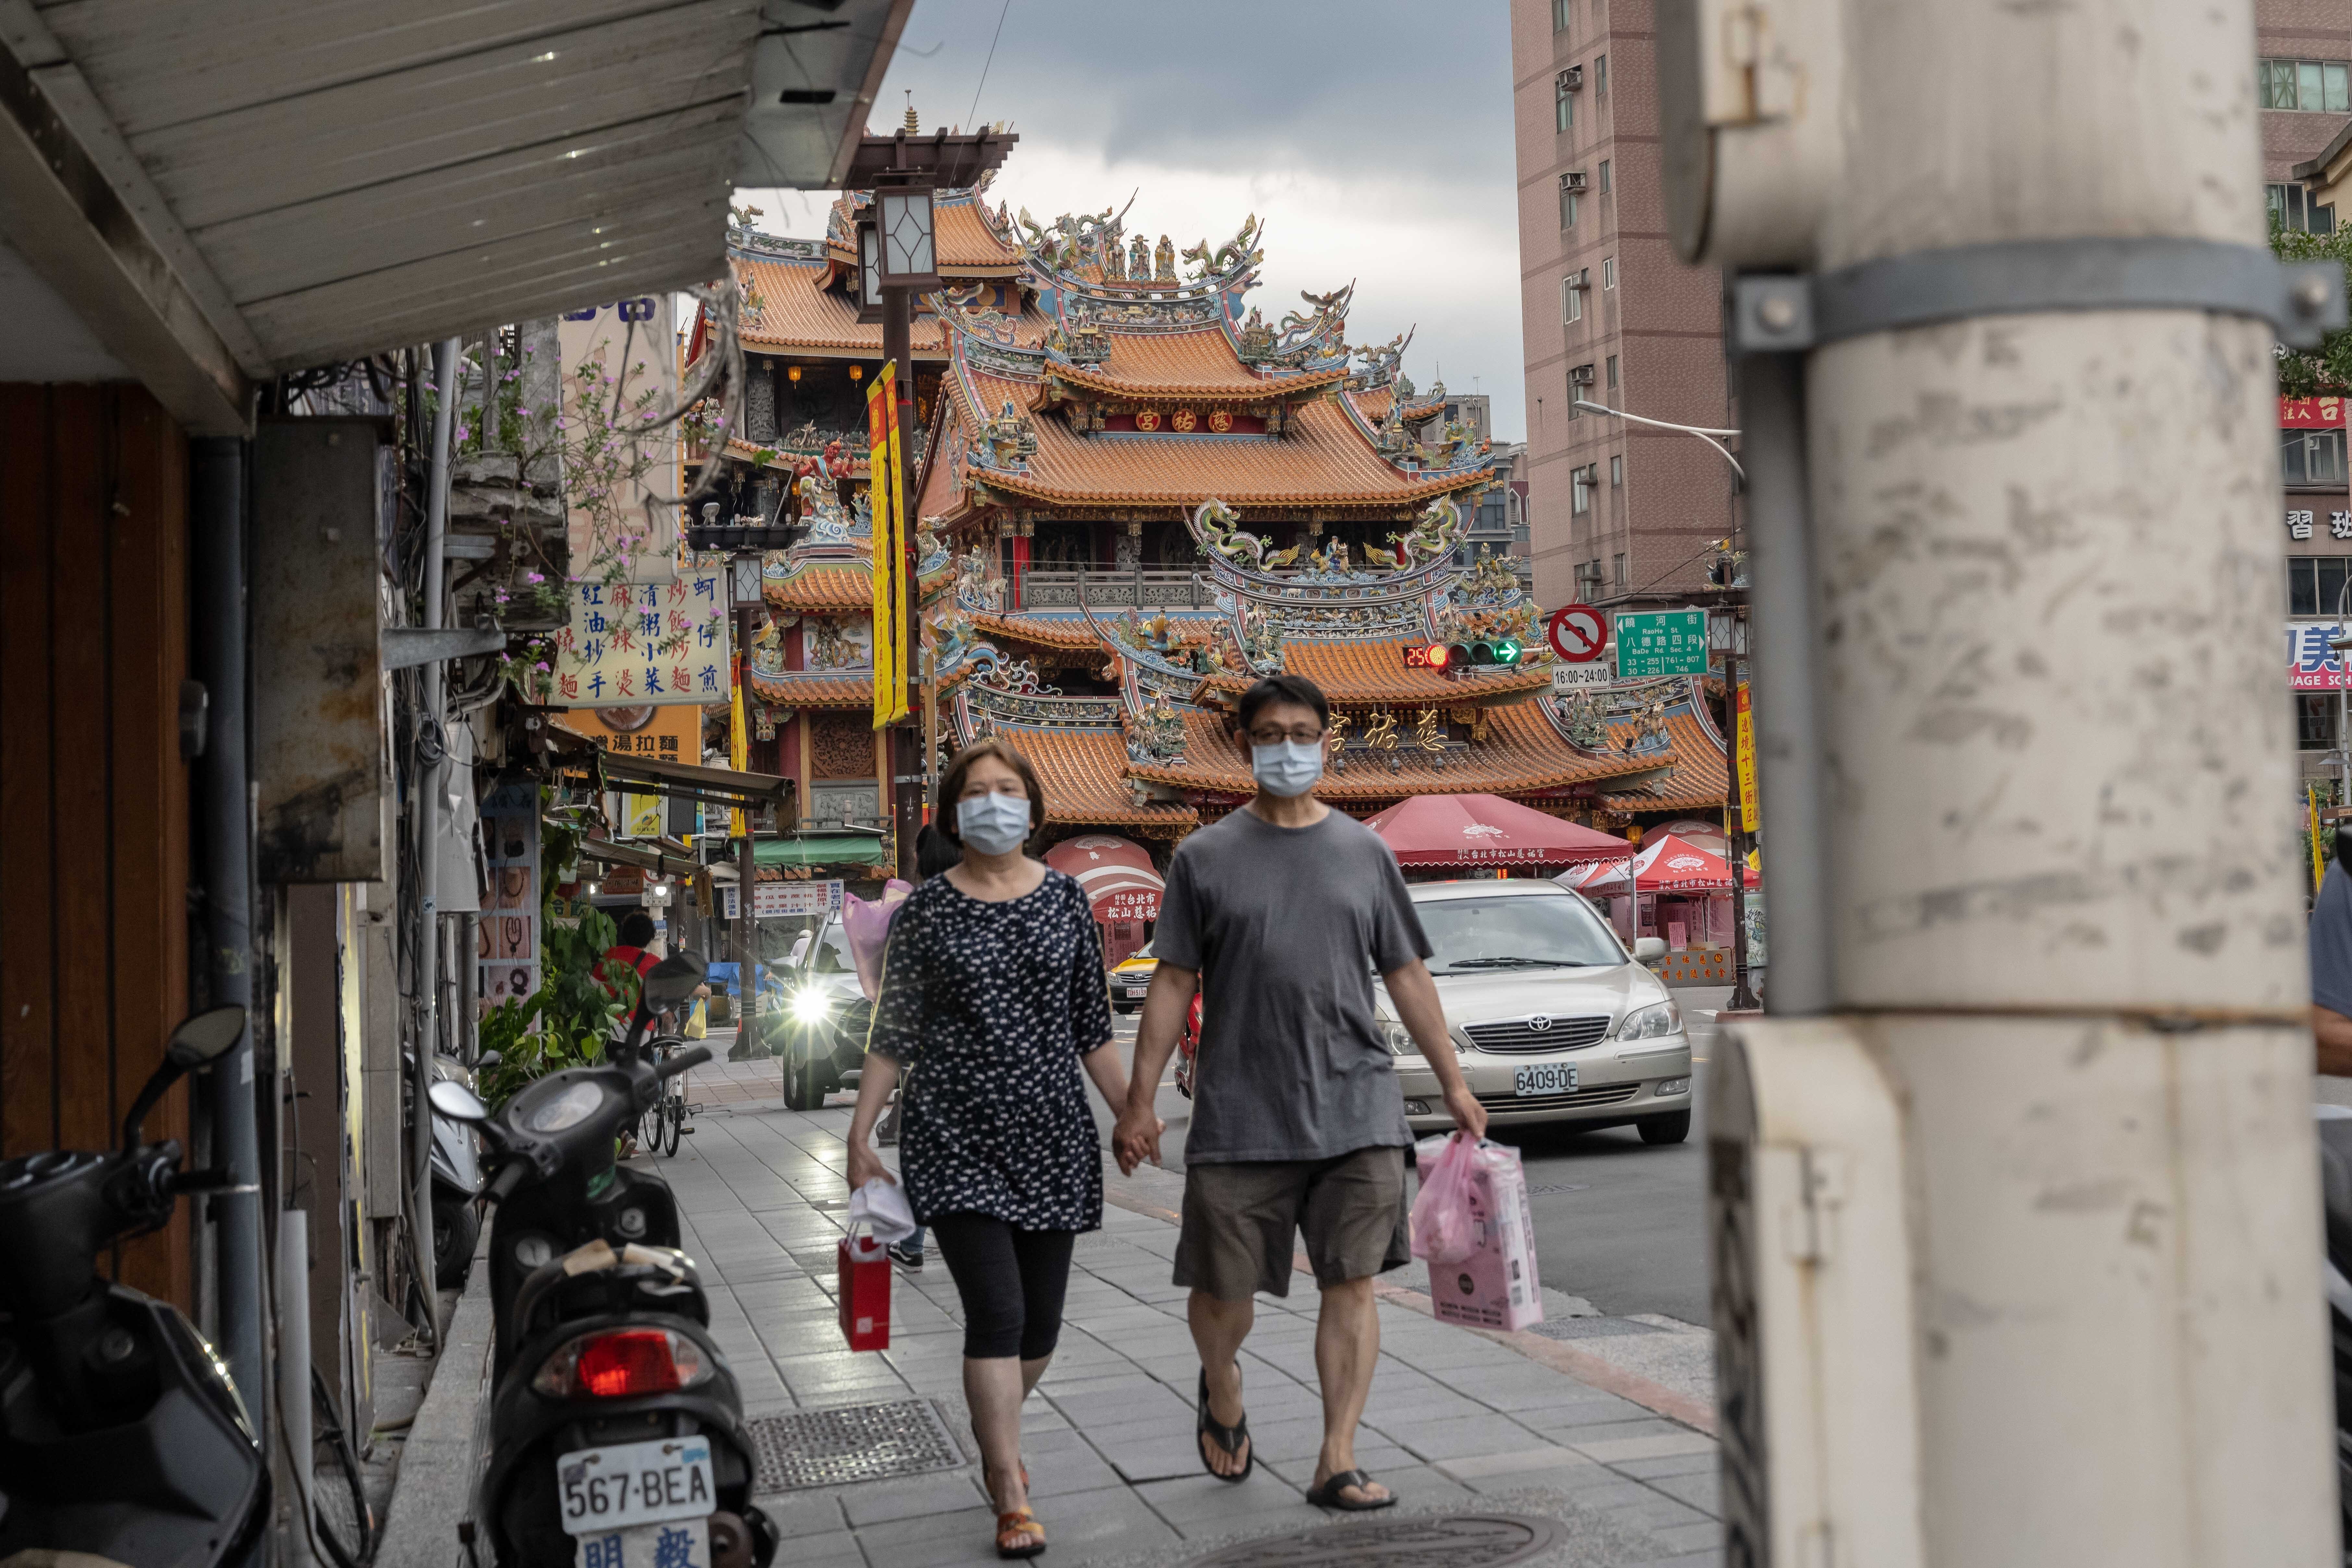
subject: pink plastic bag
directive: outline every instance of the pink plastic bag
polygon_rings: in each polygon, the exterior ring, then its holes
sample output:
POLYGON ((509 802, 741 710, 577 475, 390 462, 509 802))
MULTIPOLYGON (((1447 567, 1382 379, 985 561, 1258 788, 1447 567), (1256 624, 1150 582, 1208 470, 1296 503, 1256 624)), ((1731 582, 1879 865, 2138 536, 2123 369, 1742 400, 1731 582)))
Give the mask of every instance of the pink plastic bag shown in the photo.
POLYGON ((842 922, 864 996, 870 1002, 877 998, 883 957, 889 924, 913 889, 910 884, 895 877, 886 883, 881 900, 869 901, 854 895, 846 895, 842 922))
POLYGON ((1433 1140, 1418 1146, 1424 1186, 1413 1212, 1413 1252, 1428 1259, 1433 1314, 1438 1321, 1512 1331, 1541 1321, 1544 1317, 1533 1224, 1518 1152, 1499 1143, 1468 1141, 1454 1133, 1442 1143, 1433 1140))
POLYGON ((1433 1161, 1423 1163, 1420 1191, 1411 1211, 1412 1255, 1437 1263, 1458 1263, 1470 1258, 1479 1245, 1479 1225, 1470 1190, 1475 1169, 1476 1145, 1458 1132, 1449 1134, 1433 1161))

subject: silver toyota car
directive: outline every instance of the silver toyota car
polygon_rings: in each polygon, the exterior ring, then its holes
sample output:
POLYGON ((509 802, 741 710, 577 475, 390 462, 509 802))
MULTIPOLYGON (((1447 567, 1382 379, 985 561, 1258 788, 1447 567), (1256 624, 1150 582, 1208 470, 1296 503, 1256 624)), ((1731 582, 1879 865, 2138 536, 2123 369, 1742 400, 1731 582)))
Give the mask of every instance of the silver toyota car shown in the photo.
MULTIPOLYGON (((1646 1143, 1676 1143, 1687 1137, 1691 1117, 1691 1055, 1677 1004, 1643 962, 1664 955, 1664 943, 1642 938, 1632 952, 1584 899, 1548 879, 1488 879, 1416 884, 1410 892, 1434 951, 1429 962, 1465 1078, 1496 1126, 1570 1121, 1581 1125, 1633 1124, 1646 1143)), ((1409 1121, 1416 1133, 1450 1128, 1434 1075, 1396 1016, 1384 987, 1378 987, 1378 1016, 1395 1061, 1409 1121)))

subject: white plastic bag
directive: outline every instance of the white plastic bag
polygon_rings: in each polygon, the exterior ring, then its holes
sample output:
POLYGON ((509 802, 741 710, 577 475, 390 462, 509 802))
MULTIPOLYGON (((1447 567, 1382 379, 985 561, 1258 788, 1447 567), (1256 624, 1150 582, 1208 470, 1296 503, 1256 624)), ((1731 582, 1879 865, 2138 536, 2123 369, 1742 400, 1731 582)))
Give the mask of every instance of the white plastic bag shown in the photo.
POLYGON ((1468 1190, 1475 1173, 1477 1146, 1457 1131, 1449 1135, 1433 1161, 1422 1164, 1421 1188, 1411 1211, 1412 1254, 1435 1263, 1454 1264, 1467 1259, 1479 1248, 1481 1226, 1468 1190))
POLYGON ((853 1231, 863 1222, 875 1241, 887 1247, 912 1235, 917 1226, 906 1196, 899 1185, 877 1177, 854 1192, 846 1207, 849 1228, 853 1231))

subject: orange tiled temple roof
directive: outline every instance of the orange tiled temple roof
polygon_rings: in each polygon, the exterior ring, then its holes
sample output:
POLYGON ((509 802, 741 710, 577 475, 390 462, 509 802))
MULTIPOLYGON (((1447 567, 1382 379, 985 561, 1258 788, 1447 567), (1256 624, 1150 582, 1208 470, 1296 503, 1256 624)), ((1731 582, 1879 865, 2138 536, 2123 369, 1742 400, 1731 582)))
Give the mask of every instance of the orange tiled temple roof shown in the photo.
POLYGON ((1668 714, 1666 720, 1674 763, 1673 772, 1648 787, 1601 795, 1601 804, 1614 810, 1634 812, 1719 808, 1726 805, 1728 782, 1728 766, 1720 745, 1711 737, 1706 725, 1685 708, 1668 714))
MULTIPOLYGON (((1193 505, 1213 495, 1231 505, 1351 505, 1402 508, 1486 482, 1484 470, 1468 479, 1459 470, 1429 477, 1402 473, 1381 458, 1334 404, 1318 399, 1294 412, 1288 434, 1276 437, 1107 434, 1081 437, 1051 413, 1032 416, 1039 447, 1023 475, 977 471, 988 486, 1042 500, 1080 504, 1159 503, 1193 505)), ((950 378, 959 418, 967 433, 1011 399, 1017 408, 1033 408, 1038 388, 975 374, 970 378, 984 410, 966 408, 962 388, 950 378)), ((952 432, 943 447, 964 438, 952 432)))
POLYGON ((761 700, 788 706, 815 708, 866 708, 874 701, 871 671, 825 672, 787 671, 778 674, 766 674, 754 670, 750 677, 751 689, 761 700))
MULTIPOLYGON (((1489 704, 1550 686, 1549 666, 1454 679, 1438 671, 1404 666, 1402 650, 1412 645, 1399 638, 1342 641, 1295 638, 1286 641, 1282 649, 1284 671, 1311 679, 1333 702, 1423 702, 1444 706, 1489 704)), ((1202 678, 1218 689, 1239 692, 1257 678, 1222 671, 1202 678)))
POLYGON ((1159 825, 1185 829, 1198 823, 1198 814, 1190 806, 1173 803, 1135 804, 1125 782, 1127 758, 1124 738, 1118 731, 1108 729, 1001 725, 997 731, 1037 770, 1046 800, 1049 823, 1159 825))
POLYGON ((1162 334, 1123 333, 1114 329, 1108 332, 1109 357, 1096 366, 1053 363, 1049 373, 1054 378, 1093 390, 1141 396, 1191 396, 1223 394, 1261 400, 1290 396, 1345 379, 1345 367, 1308 375, 1276 379, 1260 375, 1242 363, 1226 334, 1220 329, 1162 334))

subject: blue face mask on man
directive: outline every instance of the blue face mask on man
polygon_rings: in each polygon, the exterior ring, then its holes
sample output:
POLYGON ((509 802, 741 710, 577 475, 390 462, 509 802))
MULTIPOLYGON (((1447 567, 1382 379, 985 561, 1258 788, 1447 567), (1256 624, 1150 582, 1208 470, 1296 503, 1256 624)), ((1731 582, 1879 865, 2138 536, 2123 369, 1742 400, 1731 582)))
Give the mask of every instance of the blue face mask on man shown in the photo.
POLYGON ((1031 802, 1023 796, 993 792, 961 799, 957 804, 958 832, 964 845, 983 854, 1002 855, 1021 847, 1031 832, 1031 802))
POLYGON ((1284 741, 1251 746, 1253 776, 1260 788, 1273 795, 1293 797, 1309 791, 1324 773, 1324 749, 1321 742, 1284 741))

